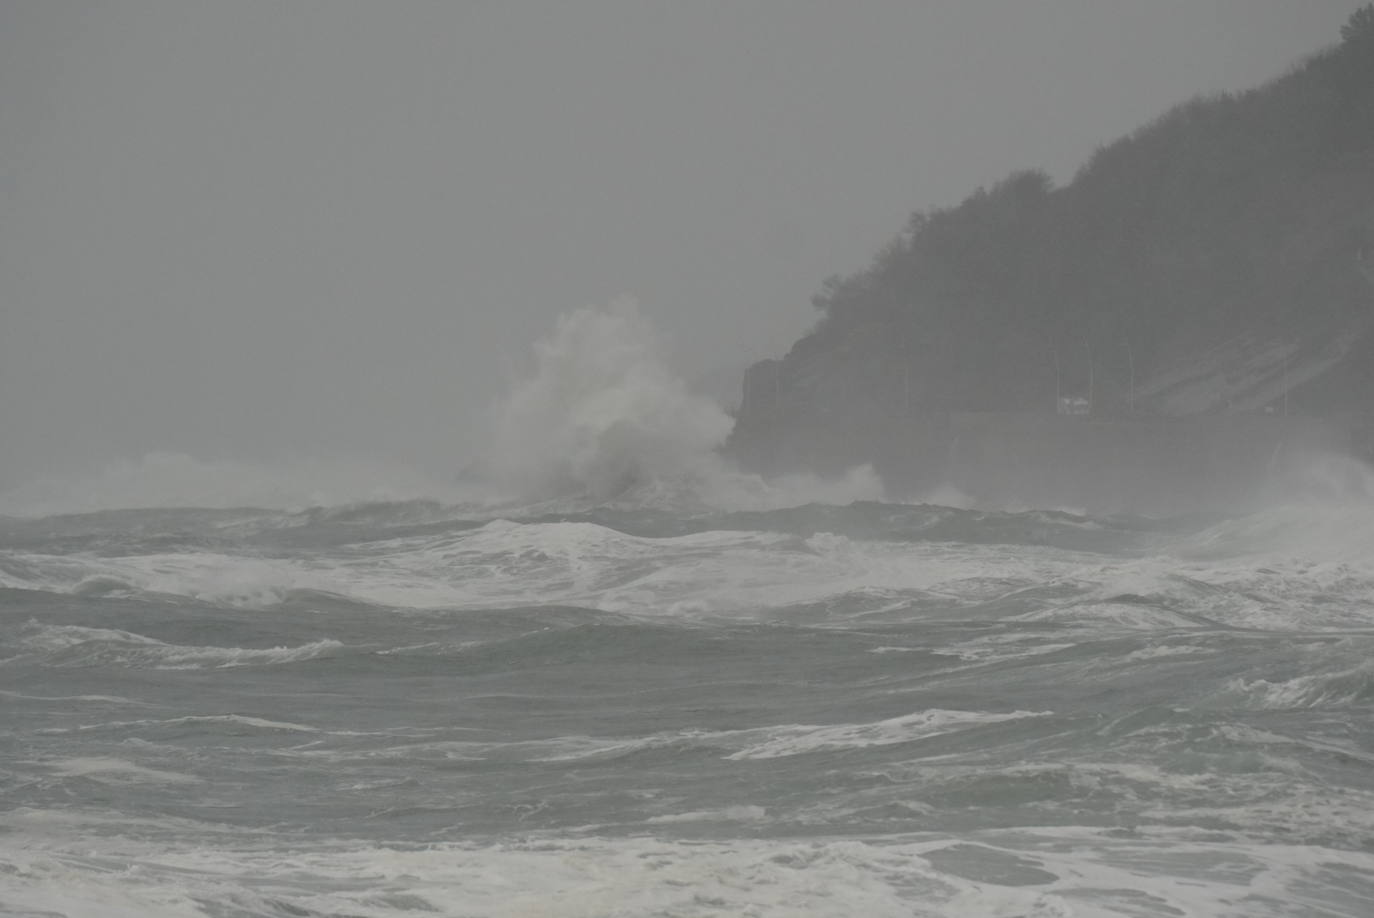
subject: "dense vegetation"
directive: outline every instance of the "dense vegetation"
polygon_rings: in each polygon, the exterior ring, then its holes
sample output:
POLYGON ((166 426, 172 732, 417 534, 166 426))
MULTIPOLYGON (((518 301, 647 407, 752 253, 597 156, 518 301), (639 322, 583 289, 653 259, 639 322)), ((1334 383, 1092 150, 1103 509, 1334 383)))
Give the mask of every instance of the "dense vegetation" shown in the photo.
POLYGON ((915 402, 925 409, 1001 410, 1052 407, 1056 393, 1093 391, 1095 410, 1110 413, 1144 410, 1134 402, 1135 381, 1184 354, 1248 329, 1280 334, 1286 328, 1341 309, 1368 308, 1365 256, 1374 261, 1374 9, 1373 3, 1352 16, 1339 42, 1269 84, 1246 92, 1194 99, 1096 152, 1067 186, 1058 189, 1041 171, 1018 172, 951 208, 918 213, 864 271, 827 281, 813 301, 823 318, 782 364, 788 377, 849 375, 844 391, 915 402))

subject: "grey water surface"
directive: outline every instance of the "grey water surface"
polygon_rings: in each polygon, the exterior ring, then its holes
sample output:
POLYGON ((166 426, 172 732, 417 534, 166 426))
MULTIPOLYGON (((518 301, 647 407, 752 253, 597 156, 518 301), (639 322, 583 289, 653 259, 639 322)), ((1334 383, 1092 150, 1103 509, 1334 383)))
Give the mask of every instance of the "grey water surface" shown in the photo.
POLYGON ((1290 506, 1240 518, 1095 519, 1050 512, 998 513, 873 503, 732 514, 608 507, 506 515, 417 501, 308 511, 135 510, 0 521, 0 914, 28 916, 914 916, 1368 916, 1374 912, 1374 527, 1366 508, 1290 506))

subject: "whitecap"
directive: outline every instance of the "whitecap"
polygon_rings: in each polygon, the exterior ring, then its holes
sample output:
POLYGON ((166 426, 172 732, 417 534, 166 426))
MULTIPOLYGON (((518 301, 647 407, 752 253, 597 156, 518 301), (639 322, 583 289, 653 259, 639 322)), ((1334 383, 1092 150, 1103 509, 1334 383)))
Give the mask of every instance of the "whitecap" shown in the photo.
POLYGON ((931 709, 871 723, 826 725, 789 725, 767 729, 768 738, 763 742, 752 744, 726 757, 733 760, 778 758, 830 750, 890 745, 1006 721, 1048 716, 1050 712, 1017 711, 1008 713, 1000 713, 931 709))
POLYGON ((46 763, 57 774, 64 777, 84 777, 107 783, 136 783, 175 784, 196 783, 201 780, 194 776, 141 766, 126 760, 110 757, 76 757, 46 763))

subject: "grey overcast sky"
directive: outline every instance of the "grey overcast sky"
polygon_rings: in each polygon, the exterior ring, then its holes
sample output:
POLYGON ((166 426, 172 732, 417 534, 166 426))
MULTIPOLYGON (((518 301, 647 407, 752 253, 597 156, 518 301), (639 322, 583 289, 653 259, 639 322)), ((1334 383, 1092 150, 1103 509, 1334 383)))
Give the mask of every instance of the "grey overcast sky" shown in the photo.
POLYGON ((502 2, 263 2, 2 0, 0 29, 0 485, 163 450, 209 459, 341 455, 403 460, 443 473, 469 457, 490 406, 529 361, 530 347, 562 311, 633 294, 662 332, 683 375, 717 383, 752 359, 783 352, 816 318, 807 300, 827 275, 859 269, 915 208, 951 204, 1018 167, 1042 167, 1064 182, 1095 148, 1196 93, 1253 86, 1330 42, 1361 0, 681 0, 502 2))

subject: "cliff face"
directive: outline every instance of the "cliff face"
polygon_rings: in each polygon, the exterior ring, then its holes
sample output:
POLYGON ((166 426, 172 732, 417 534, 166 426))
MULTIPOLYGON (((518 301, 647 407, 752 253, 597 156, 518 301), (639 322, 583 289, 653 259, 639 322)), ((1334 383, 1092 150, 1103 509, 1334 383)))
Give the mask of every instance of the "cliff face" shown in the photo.
POLYGON ((1070 184, 1057 189, 1039 172, 1021 172, 947 210, 917 214, 865 271, 828 281, 813 301, 823 317, 784 357, 751 367, 730 448, 747 464, 771 473, 804 468, 824 472, 865 460, 914 485, 949 477, 955 418, 982 413, 1054 415, 1063 398, 1081 398, 1090 422, 1133 423, 1245 412, 1350 418, 1374 407, 1374 13, 1343 31, 1343 41, 1269 84, 1239 95, 1194 100, 1097 152, 1070 184))

